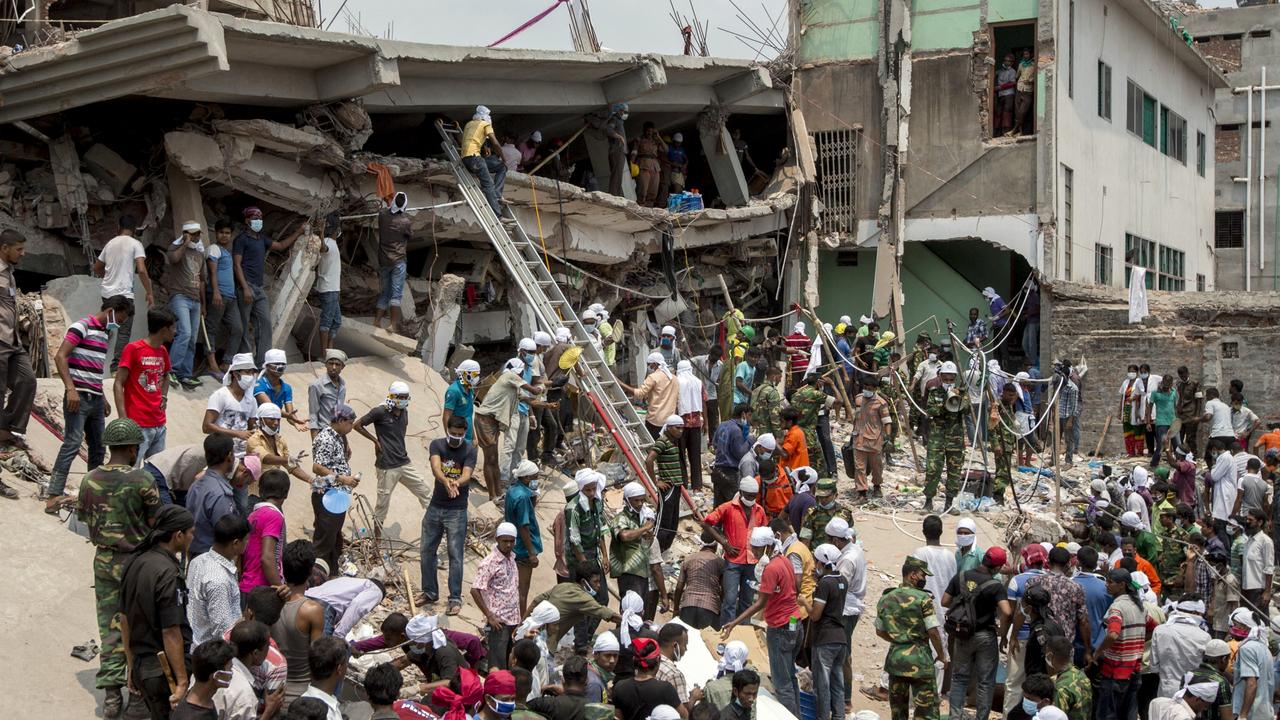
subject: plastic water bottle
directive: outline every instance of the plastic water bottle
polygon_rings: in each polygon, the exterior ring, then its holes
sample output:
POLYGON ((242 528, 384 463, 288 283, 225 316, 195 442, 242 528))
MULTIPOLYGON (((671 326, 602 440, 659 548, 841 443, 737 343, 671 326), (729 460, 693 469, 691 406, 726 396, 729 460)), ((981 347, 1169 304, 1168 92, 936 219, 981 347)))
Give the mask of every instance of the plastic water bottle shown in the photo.
POLYGON ((794 632, 798 630, 799 618, 793 615, 789 619, 788 630, 794 632))

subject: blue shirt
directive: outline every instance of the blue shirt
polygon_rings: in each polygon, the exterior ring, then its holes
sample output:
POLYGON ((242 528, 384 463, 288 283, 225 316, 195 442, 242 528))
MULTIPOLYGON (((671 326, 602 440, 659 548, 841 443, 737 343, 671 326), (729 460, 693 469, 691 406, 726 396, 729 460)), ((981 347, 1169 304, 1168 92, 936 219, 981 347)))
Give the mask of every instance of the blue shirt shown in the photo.
POLYGON ((227 514, 237 512, 230 483, 219 473, 211 469, 206 469, 204 476, 191 487, 186 497, 186 507, 195 517, 195 533, 188 553, 193 556, 209 551, 214 541, 213 530, 217 521, 227 514))
POLYGON ((744 361, 739 363, 735 371, 735 379, 733 395, 734 399, 734 404, 742 404, 750 402, 750 394, 742 392, 737 385, 737 380, 742 379, 745 386, 749 389, 753 387, 755 372, 755 368, 748 362, 744 361))
POLYGON ((992 319, 992 327, 997 328, 1002 327, 1007 320, 1007 317, 996 317, 1006 306, 1006 302, 998 296, 989 303, 989 312, 992 319))
POLYGON ((836 346, 838 352, 839 358, 842 362, 845 370, 848 375, 854 373, 854 367, 851 347, 846 338, 842 337, 837 341, 836 346))
POLYGON ((251 287, 259 289, 264 287, 265 265, 265 256, 273 241, 265 235, 261 234, 255 236, 244 230, 233 240, 233 255, 241 257, 241 268, 244 277, 251 287))
POLYGON ((215 244, 210 247, 208 259, 214 262, 216 268, 215 275, 218 292, 224 298, 235 298, 235 285, 232 253, 227 249, 215 244), (213 256, 216 251, 217 257, 213 256))
MULTIPOLYGON (((1105 616, 1113 600, 1106 588, 1106 582, 1100 575, 1082 572, 1073 577, 1073 581, 1083 589, 1084 593, 1086 613, 1090 624, 1090 632, 1094 648, 1098 647, 1105 637, 1103 626, 1105 616)), ((1083 652, 1083 645, 1081 636, 1078 632, 1075 637, 1075 646, 1078 651, 1083 652)))
POLYGON ((281 386, 278 391, 273 388, 265 375, 257 380, 252 394, 256 397, 259 393, 265 393, 269 401, 274 404, 283 409, 286 403, 292 403, 292 392, 291 387, 287 382, 281 381, 281 386))
MULTIPOLYGON (((533 492, 530 487, 519 481, 513 481, 506 491, 504 514, 504 520, 513 524, 518 528, 527 527, 531 538, 535 553, 540 554, 542 550, 541 537, 533 502, 533 492)), ((523 541, 518 537, 515 544, 515 556, 517 560, 526 560, 530 557, 523 541)))
MULTIPOLYGON (((531 384, 533 375, 533 359, 531 356, 525 365, 522 377, 526 384, 531 384)), ((530 411, 530 405, 522 399, 518 404, 517 410, 520 415, 527 416, 530 411)))
POLYGON ((452 415, 463 418, 467 421, 467 427, 464 440, 469 444, 473 443, 472 419, 474 407, 474 391, 463 387, 461 380, 456 380, 448 386, 444 398, 444 409, 451 411, 452 415))
POLYGON ((737 468, 742 457, 750 451, 751 445, 747 429, 738 420, 730 419, 721 422, 713 433, 712 442, 715 454, 714 467, 729 468, 737 468))
POLYGON ((1265 640, 1255 639, 1243 642, 1239 646, 1233 672, 1233 680, 1232 711, 1242 720, 1271 720, 1274 716, 1272 701, 1275 678, 1273 670, 1273 661, 1265 640), (1245 681, 1249 678, 1257 678, 1257 685, 1254 703, 1247 715, 1240 715, 1245 691, 1245 681))
POLYGON ((670 145, 672 146, 668 146, 667 159, 673 165, 684 165, 687 161, 687 154, 682 146, 670 145))
MULTIPOLYGON (((1045 570, 1031 569, 1014 577, 1008 586, 1007 595, 1009 601, 1015 605, 1020 602, 1026 590, 1027 582, 1034 577, 1045 574, 1045 570)), ((1029 638, 1030 630, 1030 623, 1025 621, 1018 631, 1017 640, 1024 641, 1029 638)))

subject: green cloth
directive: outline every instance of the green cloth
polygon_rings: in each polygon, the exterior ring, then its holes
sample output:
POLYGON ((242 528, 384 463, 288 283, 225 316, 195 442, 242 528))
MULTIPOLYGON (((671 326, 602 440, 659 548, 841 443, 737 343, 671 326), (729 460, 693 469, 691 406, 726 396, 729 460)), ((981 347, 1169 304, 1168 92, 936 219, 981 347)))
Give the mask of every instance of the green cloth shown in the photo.
POLYGON ((783 432, 780 420, 780 411, 782 407, 782 398, 775 384, 766 381, 753 389, 750 402, 752 412, 751 421, 757 436, 767 433, 771 433, 780 438, 783 432))
POLYGON ((677 442, 671 439, 664 431, 651 447, 651 451, 656 452, 655 468, 658 480, 674 486, 684 485, 683 467, 681 461, 681 449, 677 442))
POLYGON ((1053 679, 1055 689, 1054 704, 1067 715, 1068 720, 1092 720, 1092 687, 1088 678, 1082 670, 1073 666, 1069 666, 1053 679))
POLYGON ((1151 394, 1151 401, 1154 408, 1154 425, 1160 425, 1167 426, 1171 425, 1176 417, 1176 403, 1177 397, 1176 393, 1172 391, 1164 392, 1157 390, 1151 394))
POLYGON ((891 676, 914 678, 933 678, 935 673, 933 654, 930 645, 929 631, 939 626, 932 597, 928 592, 903 585, 887 591, 878 602, 875 627, 890 636, 890 644, 884 663, 884 670, 891 676))
POLYGON ((579 494, 566 498, 565 517, 566 536, 565 541, 565 559, 572 566, 576 564, 574 548, 580 548, 588 561, 598 561, 600 543, 606 526, 602 513, 602 505, 599 499, 592 501, 588 509, 583 509, 579 502, 579 494))
POLYGON ((1144 530, 1139 530, 1135 537, 1135 549, 1140 556, 1155 564, 1159 560, 1161 552, 1161 544, 1160 540, 1154 533, 1144 530))
POLYGON ((957 574, 976 569, 980 566, 984 551, 975 542, 968 552, 957 549, 955 554, 957 567, 957 574))
POLYGON ((642 536, 628 541, 621 540, 621 532, 640 528, 642 524, 637 513, 626 509, 616 514, 609 523, 613 542, 610 548, 610 576, 616 578, 623 574, 631 574, 645 578, 649 577, 650 542, 642 536))
POLYGON ((126 552, 131 552, 144 540, 150 528, 149 522, 162 504, 152 476, 145 470, 115 465, 102 465, 86 474, 81 482, 77 504, 79 520, 87 526, 90 542, 101 548, 126 552))

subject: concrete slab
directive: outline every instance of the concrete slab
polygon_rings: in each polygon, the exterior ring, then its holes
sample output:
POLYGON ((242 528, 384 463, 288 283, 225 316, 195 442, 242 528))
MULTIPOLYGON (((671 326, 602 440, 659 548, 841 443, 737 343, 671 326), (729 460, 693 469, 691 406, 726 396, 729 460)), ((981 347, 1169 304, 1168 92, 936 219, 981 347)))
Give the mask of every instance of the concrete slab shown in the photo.
POLYGON ((131 180, 137 173, 137 168, 126 161, 117 152, 100 143, 90 147, 84 154, 84 162, 96 178, 111 188, 112 192, 119 196, 131 180))

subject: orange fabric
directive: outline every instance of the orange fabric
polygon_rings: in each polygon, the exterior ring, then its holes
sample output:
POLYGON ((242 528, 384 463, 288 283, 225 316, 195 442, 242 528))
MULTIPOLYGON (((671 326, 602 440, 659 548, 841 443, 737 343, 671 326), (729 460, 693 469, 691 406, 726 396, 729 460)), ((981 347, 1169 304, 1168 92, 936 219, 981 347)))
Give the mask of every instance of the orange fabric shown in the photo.
MULTIPOLYGON (((1158 595, 1162 592, 1162 581, 1154 566, 1147 560, 1139 555, 1135 555, 1135 560, 1138 572, 1144 572, 1151 584, 1151 590, 1158 595)), ((1113 568, 1119 568, 1119 559, 1113 564, 1113 568)))
POLYGON ((785 508, 792 498, 794 493, 790 479, 780 467, 771 482, 764 487, 763 504, 765 512, 771 517, 778 515, 785 508))
POLYGON ((384 164, 376 162, 369 162, 366 167, 370 172, 376 175, 376 192, 378 196, 385 204, 389 205, 395 194, 395 187, 390 168, 384 164))
POLYGON ((782 446, 788 456, 779 462, 780 469, 785 469, 788 475, 796 469, 810 465, 806 441, 802 430, 799 425, 793 425, 785 434, 782 446))

